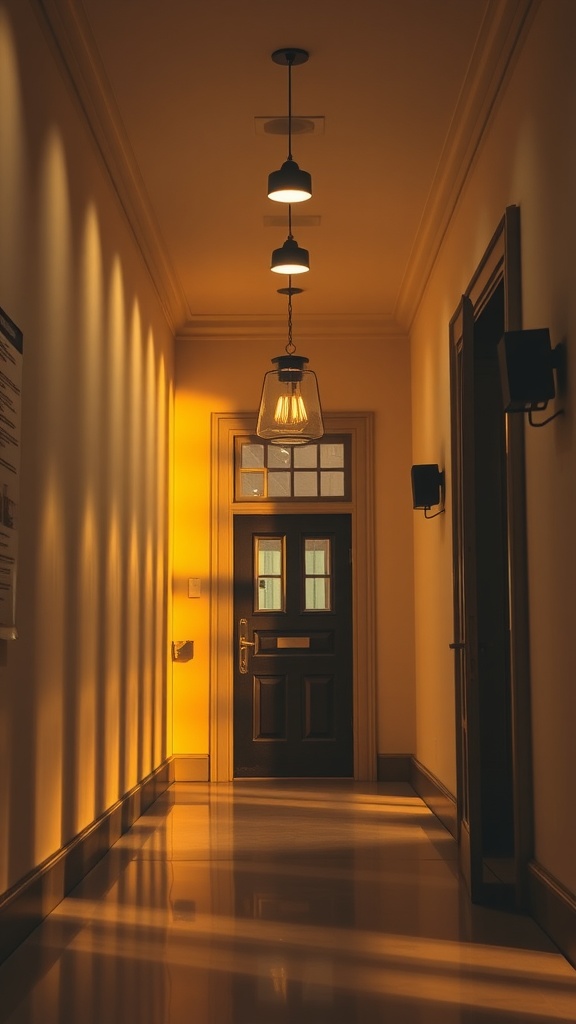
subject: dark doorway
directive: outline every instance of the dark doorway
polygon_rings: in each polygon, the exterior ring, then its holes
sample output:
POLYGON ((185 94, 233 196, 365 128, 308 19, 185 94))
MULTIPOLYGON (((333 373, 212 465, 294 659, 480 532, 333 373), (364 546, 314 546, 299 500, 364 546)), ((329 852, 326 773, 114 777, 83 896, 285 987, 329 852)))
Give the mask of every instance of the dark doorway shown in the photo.
POLYGON ((497 349, 503 331, 519 324, 519 221, 517 208, 510 208, 451 323, 454 597, 458 766, 458 822, 461 868, 475 903, 521 906, 530 846, 530 750, 527 708, 529 702, 525 584, 525 510, 523 496, 523 425, 504 415, 497 349))
POLYGON ((474 373, 476 533, 479 699, 481 762, 483 766, 481 796, 482 843, 487 870, 491 863, 495 877, 504 872, 504 879, 510 878, 510 864, 501 863, 513 858, 514 850, 509 624, 505 418, 503 414, 497 351, 497 345, 504 331, 504 287, 501 281, 474 324, 474 373))
POLYGON ((353 777, 353 700, 351 570, 351 517, 347 515, 287 515, 235 515, 234 520, 234 602, 235 630, 234 715, 234 776, 238 778, 327 777, 353 777))

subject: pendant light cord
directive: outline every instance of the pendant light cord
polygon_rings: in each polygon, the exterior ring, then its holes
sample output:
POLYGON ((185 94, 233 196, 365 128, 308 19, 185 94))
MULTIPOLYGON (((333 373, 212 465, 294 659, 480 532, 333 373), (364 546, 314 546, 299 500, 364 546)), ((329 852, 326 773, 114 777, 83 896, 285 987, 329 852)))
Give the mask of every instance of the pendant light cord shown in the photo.
POLYGON ((296 347, 293 342, 292 337, 292 278, 290 274, 288 280, 289 281, 288 290, 288 341, 285 349, 288 354, 294 354, 296 347))
POLYGON ((292 137, 292 87, 291 78, 292 66, 294 58, 294 54, 289 54, 288 57, 288 160, 292 160, 292 151, 291 147, 292 137))

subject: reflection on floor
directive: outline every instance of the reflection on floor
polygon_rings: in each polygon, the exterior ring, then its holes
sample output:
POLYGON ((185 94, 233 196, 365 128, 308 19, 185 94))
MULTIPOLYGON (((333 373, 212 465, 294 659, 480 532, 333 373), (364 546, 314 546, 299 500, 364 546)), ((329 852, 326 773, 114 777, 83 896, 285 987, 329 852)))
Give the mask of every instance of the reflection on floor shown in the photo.
POLYGON ((176 784, 144 815, 82 883, 0 969, 0 1021, 4 1024, 347 1024, 484 1024, 572 1022, 576 1021, 576 973, 529 918, 470 906, 458 880, 454 841, 408 786, 343 782, 290 782, 279 783, 176 784))

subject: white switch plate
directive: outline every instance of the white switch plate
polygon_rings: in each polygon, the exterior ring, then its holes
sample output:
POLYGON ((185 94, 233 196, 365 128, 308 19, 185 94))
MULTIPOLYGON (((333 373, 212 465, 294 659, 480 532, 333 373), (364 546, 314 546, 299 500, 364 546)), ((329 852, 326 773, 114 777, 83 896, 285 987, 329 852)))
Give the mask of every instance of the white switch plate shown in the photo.
POLYGON ((199 598, 201 595, 201 582, 200 578, 188 578, 188 598, 199 598))

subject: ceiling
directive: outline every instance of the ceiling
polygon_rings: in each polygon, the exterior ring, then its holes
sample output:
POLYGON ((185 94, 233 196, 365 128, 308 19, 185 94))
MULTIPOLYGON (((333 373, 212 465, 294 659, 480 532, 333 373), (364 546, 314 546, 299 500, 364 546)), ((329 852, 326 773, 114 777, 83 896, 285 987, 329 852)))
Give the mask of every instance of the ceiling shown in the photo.
POLYGON ((287 158, 287 136, 264 131, 262 119, 286 116, 288 71, 271 60, 273 50, 291 45, 308 50, 309 60, 292 71, 293 115, 310 119, 315 130, 293 135, 293 156, 313 177, 313 199, 293 207, 293 232, 299 244, 310 251, 311 272, 292 282, 305 288, 294 300, 294 317, 301 334, 373 337, 407 331, 517 41, 527 0, 243 0, 42 0, 154 280, 171 325, 179 336, 204 338, 266 331, 285 320, 287 300, 276 293, 288 280, 269 272, 270 254, 287 238, 287 208, 266 198, 267 175, 287 158))

